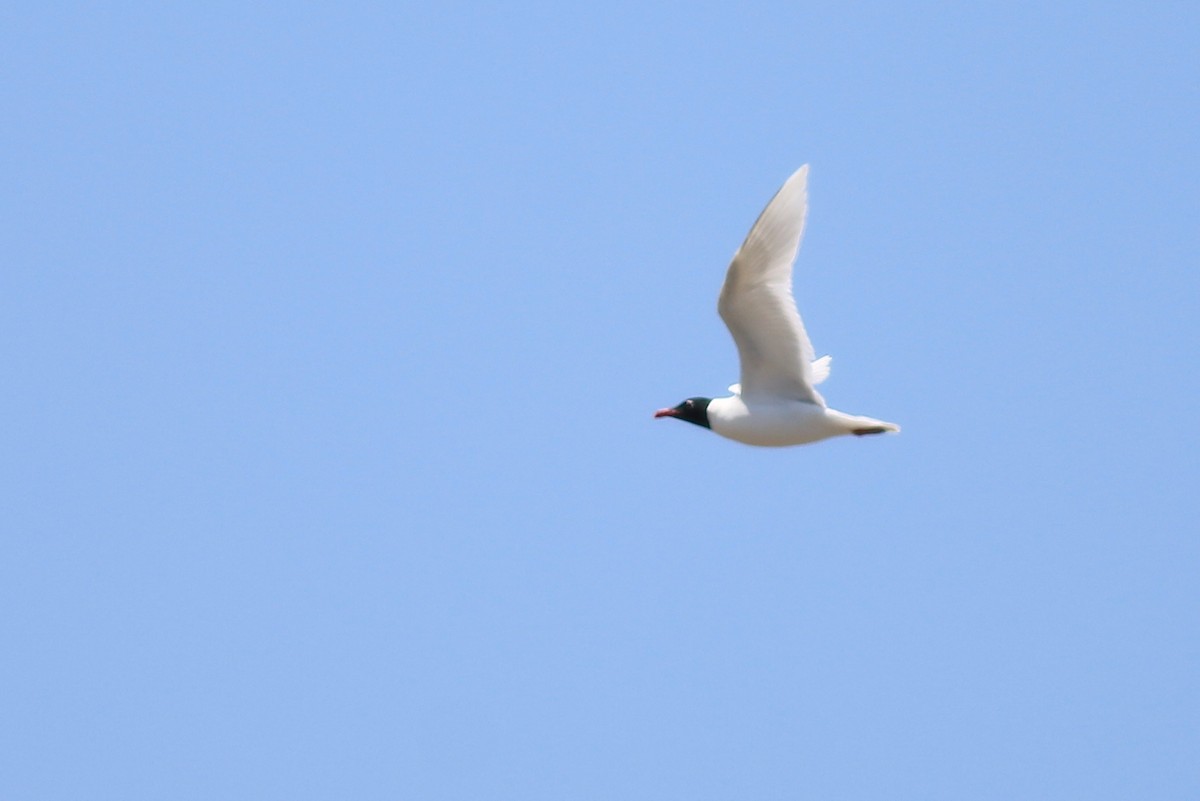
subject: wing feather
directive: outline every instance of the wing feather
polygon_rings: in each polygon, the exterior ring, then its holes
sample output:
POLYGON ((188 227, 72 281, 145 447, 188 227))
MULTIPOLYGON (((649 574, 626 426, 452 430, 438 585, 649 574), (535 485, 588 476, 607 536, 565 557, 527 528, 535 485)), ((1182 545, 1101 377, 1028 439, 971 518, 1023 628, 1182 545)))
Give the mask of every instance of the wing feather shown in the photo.
POLYGON ((824 406, 824 401, 814 388, 813 362, 815 354, 804 327, 792 294, 793 265, 803 232, 807 209, 806 187, 808 168, 805 164, 789 178, 764 209, 731 262, 719 297, 718 310, 736 342, 741 365, 741 396, 746 397, 783 397, 808 401, 824 406))

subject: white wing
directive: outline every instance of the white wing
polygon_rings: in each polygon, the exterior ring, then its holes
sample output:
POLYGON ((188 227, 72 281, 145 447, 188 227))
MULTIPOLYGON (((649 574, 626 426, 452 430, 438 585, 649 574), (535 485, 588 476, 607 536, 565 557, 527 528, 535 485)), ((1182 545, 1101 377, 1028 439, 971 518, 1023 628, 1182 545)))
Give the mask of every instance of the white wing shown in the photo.
MULTIPOLYGON (((830 371, 832 357, 828 354, 815 360, 811 364, 813 385, 818 385, 828 378, 830 371)), ((728 386, 728 391, 734 395, 741 395, 741 383, 736 383, 728 386)))
POLYGON ((719 299, 718 310, 737 344, 741 365, 741 394, 746 397, 764 396, 793 398, 824 405, 824 401, 814 388, 814 351, 804 328, 792 294, 792 268, 803 231, 807 209, 806 186, 808 168, 806 164, 793 174, 771 200, 757 220, 731 262, 719 299))
POLYGON ((832 356, 826 355, 811 362, 812 376, 812 385, 818 385, 827 379, 831 370, 831 366, 832 356))

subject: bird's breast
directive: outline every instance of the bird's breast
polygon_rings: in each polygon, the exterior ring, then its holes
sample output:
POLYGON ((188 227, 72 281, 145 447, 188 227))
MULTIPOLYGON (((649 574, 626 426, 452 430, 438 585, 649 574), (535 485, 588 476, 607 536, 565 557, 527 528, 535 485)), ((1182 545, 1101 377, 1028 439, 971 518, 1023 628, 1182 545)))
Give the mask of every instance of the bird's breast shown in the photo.
POLYGON ((827 417, 825 408, 808 402, 793 400, 748 401, 739 396, 728 398, 713 399, 708 410, 710 426, 713 431, 724 437, 750 445, 770 447, 796 445, 819 441, 845 432, 827 417))

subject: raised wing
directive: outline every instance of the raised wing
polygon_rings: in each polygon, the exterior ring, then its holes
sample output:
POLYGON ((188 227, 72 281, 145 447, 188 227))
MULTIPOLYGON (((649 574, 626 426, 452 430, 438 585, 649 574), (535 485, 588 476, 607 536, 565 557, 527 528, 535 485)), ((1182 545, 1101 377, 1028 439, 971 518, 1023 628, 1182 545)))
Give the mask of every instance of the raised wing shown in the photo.
MULTIPOLYGON (((812 385, 818 385, 828 378, 830 372, 832 356, 826 355, 815 360, 811 363, 812 375, 812 385)), ((736 383, 728 386, 728 391, 734 395, 741 395, 741 383, 736 383)))
POLYGON ((738 348, 741 367, 741 396, 746 397, 781 397, 808 401, 824 406, 824 401, 814 388, 814 351, 805 330, 792 295, 792 269, 804 227, 807 208, 806 187, 808 168, 805 164, 789 178, 764 209, 731 262, 719 299, 718 309, 738 348))

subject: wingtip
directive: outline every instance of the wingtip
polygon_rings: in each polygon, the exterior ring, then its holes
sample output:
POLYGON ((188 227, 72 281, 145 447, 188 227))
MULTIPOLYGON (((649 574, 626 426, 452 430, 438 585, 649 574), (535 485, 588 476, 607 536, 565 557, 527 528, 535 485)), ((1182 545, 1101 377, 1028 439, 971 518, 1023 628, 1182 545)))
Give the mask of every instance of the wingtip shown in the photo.
POLYGON ((850 429, 851 433, 857 436, 891 433, 900 433, 900 426, 896 424, 880 421, 875 421, 876 424, 872 425, 862 426, 850 429))

